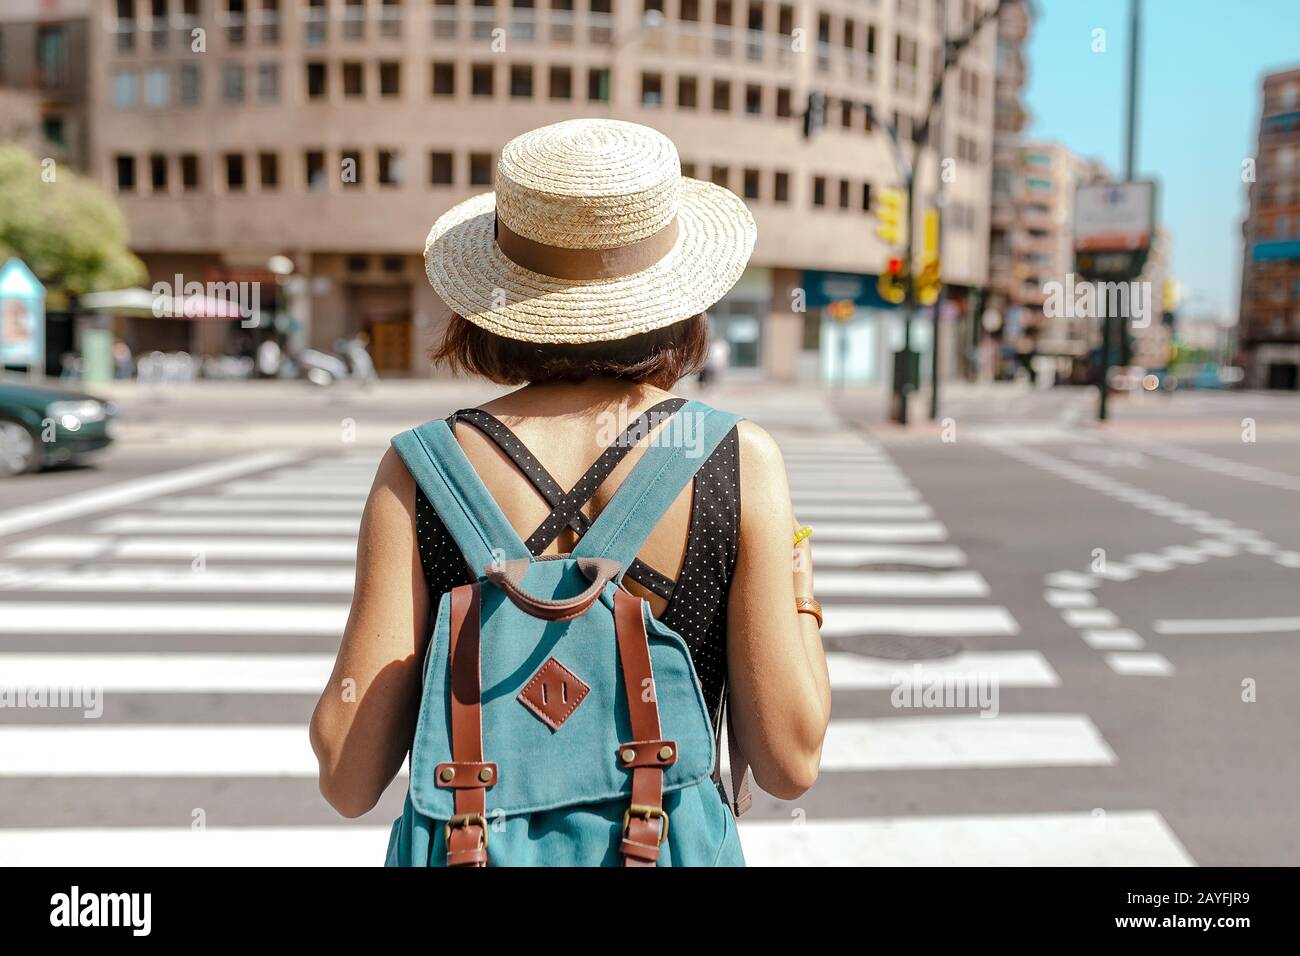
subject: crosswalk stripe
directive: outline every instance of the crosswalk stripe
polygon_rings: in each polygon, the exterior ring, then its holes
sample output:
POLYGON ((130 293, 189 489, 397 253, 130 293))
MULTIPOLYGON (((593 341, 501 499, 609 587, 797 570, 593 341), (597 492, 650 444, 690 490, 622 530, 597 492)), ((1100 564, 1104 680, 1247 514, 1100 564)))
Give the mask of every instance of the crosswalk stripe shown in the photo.
POLYGON ((1111 628, 1118 626, 1118 619, 1112 611, 1104 608, 1069 608, 1062 611, 1062 615, 1067 625, 1077 628, 1111 628))
POLYGON ((360 498, 364 500, 370 489, 370 483, 316 483, 308 481, 297 480, 272 482, 250 481, 231 482, 217 489, 218 493, 231 498, 280 496, 293 497, 315 496, 360 498))
POLYGON ((923 522, 878 523, 866 522, 839 522, 827 524, 816 529, 815 534, 820 540, 866 542, 904 542, 915 543, 944 541, 948 536, 942 523, 935 521, 923 522))
POLYGON ((179 558, 189 561, 200 555, 208 559, 218 558, 285 559, 324 561, 354 561, 356 552, 356 538, 168 538, 138 537, 119 540, 109 537, 47 535, 21 542, 5 550, 6 556, 33 559, 140 559, 179 558))
POLYGON ((1268 617, 1249 619, 1216 619, 1156 620, 1152 628, 1158 633, 1166 635, 1216 635, 1258 633, 1279 633, 1300 632, 1300 617, 1268 617))
POLYGON ((1172 663, 1163 655, 1152 652, 1119 652, 1105 654, 1106 664, 1119 675, 1126 676, 1171 676, 1174 671, 1172 663))
POLYGON ((958 568, 966 563, 966 556, 960 548, 948 545, 875 545, 822 542, 818 540, 813 544, 814 562, 817 568, 863 566, 875 564, 904 564, 935 568, 958 568))
POLYGON ((1044 599, 1049 606, 1060 609, 1065 608, 1083 608, 1095 606, 1097 597, 1089 591, 1085 590, 1046 590, 1044 594, 1044 599))
POLYGON ((944 659, 911 662, 877 660, 847 653, 831 652, 826 655, 832 688, 838 690, 871 690, 910 686, 941 678, 993 680, 999 687, 1056 687, 1061 683, 1058 675, 1041 653, 1034 651, 1006 651, 984 652, 967 651, 944 659))
POLYGON ((214 604, 183 602, 169 603, 160 601, 107 603, 2 601, 0 605, 0 634, 222 634, 231 633, 279 635, 341 635, 348 615, 349 606, 314 603, 214 604))
POLYGON ((172 592, 327 593, 352 594, 355 574, 350 568, 254 567, 192 569, 188 566, 138 566, 63 568, 9 565, 0 565, 0 589, 48 592, 172 592))
POLYGON ((846 820, 744 821, 738 826, 748 866, 833 866, 848 863, 865 866, 1124 866, 1191 866, 1195 863, 1159 813, 1151 810, 1128 811, 1004 814, 925 816, 846 820))
POLYGON ((0 655, 0 688, 96 688, 106 692, 130 694, 159 693, 247 693, 320 694, 333 667, 333 654, 280 654, 136 653, 92 654, 70 653, 32 654, 4 653, 0 655))
POLYGON ((359 527, 359 517, 314 516, 310 517, 284 517, 260 515, 231 514, 222 516, 202 516, 143 514, 130 513, 116 515, 98 522, 93 528, 94 532, 124 534, 143 532, 150 533, 218 533, 271 535, 294 534, 355 534, 359 527))
POLYGON ((824 609, 823 635, 829 637, 875 634, 894 634, 912 636, 1014 636, 1019 633, 1019 626, 1008 610, 1000 606, 827 605, 824 609))
POLYGON ((1138 650, 1145 646, 1143 639, 1134 630, 1123 628, 1112 628, 1108 629, 1088 629, 1083 632, 1082 637, 1087 644, 1095 649, 1102 650, 1138 650))
POLYGON ((926 505, 864 505, 828 504, 820 503, 798 505, 798 517, 802 520, 832 520, 836 521, 858 519, 920 520, 934 517, 932 509, 926 505))
POLYGON ((1090 719, 1084 714, 1032 714, 1018 713, 987 717, 976 714, 892 717, 855 720, 834 720, 829 724, 822 753, 822 771, 901 770, 1111 765, 1117 758, 1090 719))
POLYGON ((792 497, 796 510, 807 504, 841 505, 892 502, 921 502, 920 493, 914 489, 897 489, 887 490, 846 487, 839 489, 813 492, 794 487, 792 491, 792 497))
POLYGON ((816 575, 816 593, 823 597, 856 597, 860 596, 956 598, 984 597, 989 594, 988 584, 980 574, 972 571, 946 572, 887 572, 819 570, 816 575))
POLYGON ((365 501, 361 496, 355 499, 299 500, 280 498, 255 499, 242 497, 235 505, 229 498, 218 495, 185 497, 165 498, 150 504, 152 510, 173 513, 214 512, 229 514, 235 509, 244 514, 264 513, 361 514, 365 501))

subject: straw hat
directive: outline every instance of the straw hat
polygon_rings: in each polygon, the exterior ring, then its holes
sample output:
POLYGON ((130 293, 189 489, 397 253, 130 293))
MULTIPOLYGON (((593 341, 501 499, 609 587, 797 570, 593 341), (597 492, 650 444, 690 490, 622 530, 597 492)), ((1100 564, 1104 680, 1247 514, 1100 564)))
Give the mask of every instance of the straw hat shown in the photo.
POLYGON ((681 176, 678 152, 666 135, 643 125, 604 119, 575 119, 532 130, 506 143, 498 162, 496 189, 458 204, 436 220, 425 245, 426 272, 436 292, 452 310, 484 329, 508 338, 541 343, 584 343, 615 340, 667 326, 701 312, 719 300, 740 279, 757 235, 753 218, 741 200, 725 188, 681 176))

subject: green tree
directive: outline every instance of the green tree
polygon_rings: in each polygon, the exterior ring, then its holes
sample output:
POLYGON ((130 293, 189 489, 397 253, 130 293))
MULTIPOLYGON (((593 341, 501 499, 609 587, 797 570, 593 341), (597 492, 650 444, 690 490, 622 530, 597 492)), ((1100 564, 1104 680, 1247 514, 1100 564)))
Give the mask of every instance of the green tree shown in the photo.
POLYGON ((94 183, 60 166, 51 177, 34 156, 15 146, 0 146, 0 263, 12 255, 22 259, 47 287, 47 306, 52 312, 68 308, 71 298, 88 292, 118 289, 145 282, 148 274, 142 262, 127 249, 125 223, 117 204, 94 183))

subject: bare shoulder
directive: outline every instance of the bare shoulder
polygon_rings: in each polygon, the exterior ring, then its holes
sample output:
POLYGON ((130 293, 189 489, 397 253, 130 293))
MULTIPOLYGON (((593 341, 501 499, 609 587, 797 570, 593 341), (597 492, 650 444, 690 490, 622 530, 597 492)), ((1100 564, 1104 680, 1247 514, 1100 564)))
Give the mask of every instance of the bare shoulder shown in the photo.
POLYGON ((414 513, 415 483, 399 453, 390 446, 380 460, 367 503, 367 511, 380 510, 387 512, 414 513))
POLYGON ((737 427, 742 476, 747 476, 754 480, 761 480, 779 475, 783 477, 785 470, 784 461, 778 444, 767 431, 749 420, 742 420, 737 427))

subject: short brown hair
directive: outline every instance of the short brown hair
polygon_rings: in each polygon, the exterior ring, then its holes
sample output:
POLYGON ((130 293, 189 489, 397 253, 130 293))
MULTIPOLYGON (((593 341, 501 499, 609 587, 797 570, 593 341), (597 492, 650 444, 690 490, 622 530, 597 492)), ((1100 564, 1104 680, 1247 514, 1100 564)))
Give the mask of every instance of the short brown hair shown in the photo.
POLYGON ((510 339, 482 329, 460 316, 452 314, 441 344, 431 351, 432 360, 445 361, 454 372, 476 374, 502 385, 578 382, 595 377, 611 377, 667 389, 685 376, 701 370, 708 351, 708 324, 703 313, 663 328, 613 341, 582 344, 543 344, 510 339))

